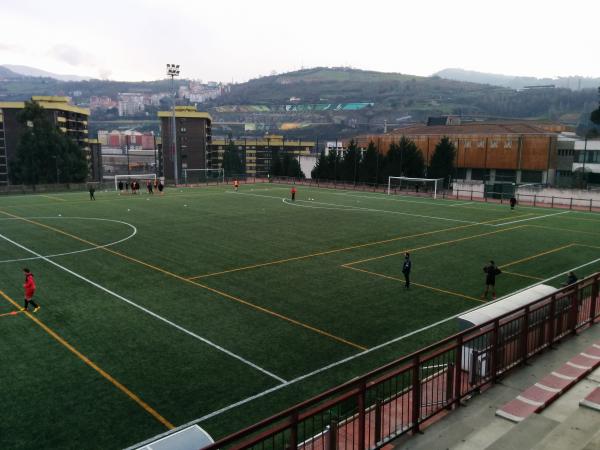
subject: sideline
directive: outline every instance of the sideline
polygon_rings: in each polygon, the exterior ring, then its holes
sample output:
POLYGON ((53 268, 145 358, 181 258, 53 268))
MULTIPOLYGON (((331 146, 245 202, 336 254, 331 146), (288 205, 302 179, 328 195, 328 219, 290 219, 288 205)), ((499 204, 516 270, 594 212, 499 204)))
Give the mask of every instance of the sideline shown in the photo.
POLYGON ((196 334, 140 305, 104 287, 85 277, 26 247, 21 244, 10 239, 2 234, 0 234, 0 238, 32 254, 54 266, 97 288, 102 291, 134 307, 159 320, 204 343, 257 370, 281 383, 285 383, 286 380, 274 374, 244 358, 216 344, 209 340, 196 334))

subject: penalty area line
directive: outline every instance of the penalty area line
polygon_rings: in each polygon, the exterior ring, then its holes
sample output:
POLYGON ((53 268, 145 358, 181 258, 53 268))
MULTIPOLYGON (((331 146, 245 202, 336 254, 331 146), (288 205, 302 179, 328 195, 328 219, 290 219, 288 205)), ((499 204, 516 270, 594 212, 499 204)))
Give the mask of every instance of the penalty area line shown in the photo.
POLYGON ((556 213, 537 216, 536 216, 529 218, 511 221, 498 224, 493 224, 492 226, 498 227, 515 223, 517 223, 545 218, 570 213, 570 211, 563 211, 556 213))
POLYGON ((0 238, 10 243, 60 269, 89 284, 119 300, 124 302, 163 322, 196 339, 212 347, 245 364, 282 383, 286 383, 286 380, 272 373, 252 362, 203 337, 198 335, 187 329, 138 304, 95 282, 67 268, 44 256, 1 234, 0 238))

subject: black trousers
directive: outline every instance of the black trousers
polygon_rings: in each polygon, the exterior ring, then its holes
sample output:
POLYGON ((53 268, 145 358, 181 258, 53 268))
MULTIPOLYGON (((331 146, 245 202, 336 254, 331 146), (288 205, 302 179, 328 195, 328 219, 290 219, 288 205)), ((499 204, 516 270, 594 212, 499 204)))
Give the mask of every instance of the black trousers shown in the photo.
POLYGON ((405 279, 405 287, 408 288, 409 288, 410 284, 410 272, 403 272, 405 279))
POLYGON ((28 305, 31 303, 34 308, 37 308, 38 306, 36 302, 35 302, 32 297, 31 299, 27 300, 28 299, 24 299, 24 309, 27 310, 28 310, 28 305))

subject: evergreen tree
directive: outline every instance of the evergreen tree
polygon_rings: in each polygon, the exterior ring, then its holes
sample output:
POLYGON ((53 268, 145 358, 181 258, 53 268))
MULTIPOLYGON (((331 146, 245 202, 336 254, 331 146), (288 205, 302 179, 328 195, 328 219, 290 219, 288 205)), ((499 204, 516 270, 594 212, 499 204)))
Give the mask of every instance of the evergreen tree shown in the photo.
POLYGON ((443 137, 436 146, 431 160, 428 172, 428 178, 444 178, 444 186, 447 187, 448 183, 454 172, 454 165, 456 153, 456 150, 453 144, 448 137, 443 137))
POLYGON ((344 155, 342 162, 341 179, 345 181, 351 181, 355 183, 358 179, 358 167, 360 163, 360 151, 357 146, 357 145, 353 139, 349 145, 344 155))
POLYGON ((335 180, 340 180, 341 164, 341 160, 339 152, 336 150, 330 149, 329 153, 327 156, 327 162, 325 174, 326 174, 326 179, 335 180))
POLYGON ((73 140, 57 129, 49 119, 42 107, 35 103, 28 102, 18 116, 19 122, 26 126, 26 130, 17 144, 16 157, 10 164, 11 183, 16 184, 24 183, 33 185, 40 184, 61 182, 66 183, 84 181, 88 174, 88 166, 84 152, 73 140))
POLYGON ((230 138, 227 146, 224 153, 222 167, 223 167, 225 176, 229 177, 245 173, 244 164, 243 164, 241 155, 239 150, 232 139, 230 138))
POLYGON ((378 151, 375 146, 373 142, 371 141, 368 146, 360 165, 359 176, 361 182, 373 183, 377 183, 377 178, 378 151))
POLYGON ((271 158, 271 164, 270 173, 272 177, 281 176, 285 175, 283 168, 282 160, 281 160, 278 149, 272 149, 271 158))
POLYGON ((327 161, 324 150, 322 151, 319 156, 314 167, 311 172, 311 177, 314 179, 328 179, 327 168, 327 161))
POLYGON ((401 171, 404 176, 409 177, 420 178, 424 176, 425 168, 425 162, 422 153, 413 141, 403 136, 398 144, 401 161, 401 171))

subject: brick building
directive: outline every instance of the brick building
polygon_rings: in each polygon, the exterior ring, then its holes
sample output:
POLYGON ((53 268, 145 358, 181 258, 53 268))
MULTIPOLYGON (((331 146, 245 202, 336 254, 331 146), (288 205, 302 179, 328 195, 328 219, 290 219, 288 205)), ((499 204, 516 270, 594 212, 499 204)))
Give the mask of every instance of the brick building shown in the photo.
MULTIPOLYGON (((183 179, 182 174, 182 169, 203 169, 210 168, 207 157, 208 147, 211 141, 211 128, 212 118, 208 113, 197 111, 195 107, 185 106, 175 106, 177 157, 177 170, 179 179, 183 179)), ((162 144, 161 148, 163 173, 166 179, 174 181, 174 149, 172 135, 172 111, 158 111, 160 121, 162 144)))
POLYGON ((475 180, 543 183, 554 184, 557 165, 557 133, 543 127, 524 122, 490 123, 483 122, 453 125, 419 125, 404 127, 382 135, 363 135, 355 138, 360 148, 366 148, 372 140, 380 152, 387 153, 391 143, 397 143, 403 135, 412 140, 421 151, 427 164, 430 160, 436 146, 443 137, 449 137, 457 150, 455 165, 457 169, 456 179, 475 180))
MULTIPOLYGON (((89 109, 72 105, 67 97, 47 96, 33 96, 30 100, 44 108, 50 121, 59 129, 74 141, 85 153, 88 164, 89 180, 100 181, 93 175, 101 172, 100 168, 92 166, 96 161, 92 156, 88 138, 88 120, 90 113, 89 109)), ((0 185, 9 185, 9 162, 15 157, 17 146, 26 127, 18 121, 18 114, 25 106, 25 102, 0 102, 0 185)))

